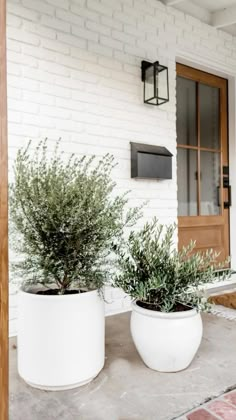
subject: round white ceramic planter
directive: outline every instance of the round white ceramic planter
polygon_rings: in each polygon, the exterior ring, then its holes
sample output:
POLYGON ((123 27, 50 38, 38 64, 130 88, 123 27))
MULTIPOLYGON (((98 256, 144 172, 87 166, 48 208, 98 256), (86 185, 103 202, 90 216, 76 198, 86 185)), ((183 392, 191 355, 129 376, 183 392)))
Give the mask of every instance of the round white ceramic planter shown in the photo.
POLYGON ((18 367, 19 375, 29 384, 34 387, 47 390, 62 390, 74 388, 88 383, 100 372, 104 365, 104 350, 105 346, 104 333, 105 328, 104 303, 96 290, 79 294, 64 295, 60 296, 40 295, 19 291, 18 348, 18 367))
POLYGON ((163 372, 176 372, 187 368, 193 359, 200 345, 202 337, 202 324, 201 315, 194 309, 187 311, 172 313, 164 313, 146 309, 138 306, 135 301, 132 304, 131 327, 131 333, 137 350, 145 364, 151 369, 163 372))

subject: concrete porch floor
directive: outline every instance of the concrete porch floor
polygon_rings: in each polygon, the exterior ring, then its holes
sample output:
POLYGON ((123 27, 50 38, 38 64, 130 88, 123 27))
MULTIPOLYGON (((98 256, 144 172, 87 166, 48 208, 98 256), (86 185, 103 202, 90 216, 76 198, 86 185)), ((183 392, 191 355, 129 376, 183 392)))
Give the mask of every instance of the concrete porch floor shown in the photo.
POLYGON ((147 368, 140 359, 132 342, 129 330, 130 312, 106 318, 106 359, 105 368, 93 382, 75 390, 59 392, 44 392, 29 387, 17 376, 15 339, 10 339, 10 420, 157 420, 171 420, 182 416, 208 399, 220 396, 227 389, 236 385, 236 323, 225 319, 208 314, 203 314, 204 328, 204 337, 199 351, 194 361, 188 369, 178 373, 168 374, 158 373, 147 368))

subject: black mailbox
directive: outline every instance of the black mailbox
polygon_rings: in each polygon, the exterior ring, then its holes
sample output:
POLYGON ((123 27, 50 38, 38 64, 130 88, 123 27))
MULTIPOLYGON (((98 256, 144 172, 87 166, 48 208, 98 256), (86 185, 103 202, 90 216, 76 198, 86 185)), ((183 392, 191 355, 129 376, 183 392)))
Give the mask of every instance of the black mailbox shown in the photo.
POLYGON ((165 147, 143 144, 135 143, 131 142, 131 178, 141 178, 164 179, 172 179, 172 155, 165 147))

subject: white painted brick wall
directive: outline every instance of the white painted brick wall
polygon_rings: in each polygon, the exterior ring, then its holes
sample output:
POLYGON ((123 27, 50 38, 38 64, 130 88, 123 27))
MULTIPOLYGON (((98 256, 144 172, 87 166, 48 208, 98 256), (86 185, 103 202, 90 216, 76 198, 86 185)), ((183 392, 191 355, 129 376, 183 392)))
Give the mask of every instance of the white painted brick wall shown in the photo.
MULTIPOLYGON (((23 145, 31 138, 35 143, 46 137, 53 141, 62 136, 66 150, 80 154, 96 154, 100 156, 108 152, 114 155, 119 165, 113 173, 119 191, 130 190, 130 205, 137 205, 148 199, 149 203, 144 212, 144 221, 156 216, 164 223, 176 221, 177 215, 176 154, 176 135, 175 62, 178 51, 195 52, 201 57, 208 57, 222 64, 226 62, 230 66, 236 66, 236 40, 230 35, 215 29, 170 7, 166 7, 157 0, 8 0, 8 86, 10 179, 12 163, 18 148, 23 145), (166 146, 173 154, 173 179, 169 181, 140 181, 130 179, 130 141, 166 146), (142 59, 158 60, 169 67, 170 102, 159 108, 143 105, 142 86, 140 79, 140 64, 142 59)), ((124 299, 121 291, 108 289, 107 296, 107 314, 127 309, 129 305, 129 298, 124 299)), ((17 298, 15 289, 11 285, 10 306, 10 335, 16 333, 17 298)))

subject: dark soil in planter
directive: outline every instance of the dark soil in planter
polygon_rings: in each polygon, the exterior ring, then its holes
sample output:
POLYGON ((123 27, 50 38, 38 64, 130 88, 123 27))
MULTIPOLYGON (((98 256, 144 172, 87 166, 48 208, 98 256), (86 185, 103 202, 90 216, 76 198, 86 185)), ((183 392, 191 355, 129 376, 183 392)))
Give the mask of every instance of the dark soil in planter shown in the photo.
MULTIPOLYGON (((160 307, 154 304, 152 304, 140 301, 137 301, 136 304, 141 307, 147 309, 160 312, 160 307)), ((190 310, 194 309, 192 307, 179 303, 175 305, 170 313, 177 312, 181 312, 190 310)))
MULTIPOLYGON (((57 289, 50 289, 48 290, 41 290, 36 292, 37 295, 59 295, 59 290, 57 289)), ((84 293, 87 291, 83 290, 66 290, 63 295, 60 296, 66 295, 77 294, 84 293)))

